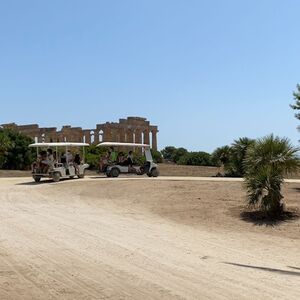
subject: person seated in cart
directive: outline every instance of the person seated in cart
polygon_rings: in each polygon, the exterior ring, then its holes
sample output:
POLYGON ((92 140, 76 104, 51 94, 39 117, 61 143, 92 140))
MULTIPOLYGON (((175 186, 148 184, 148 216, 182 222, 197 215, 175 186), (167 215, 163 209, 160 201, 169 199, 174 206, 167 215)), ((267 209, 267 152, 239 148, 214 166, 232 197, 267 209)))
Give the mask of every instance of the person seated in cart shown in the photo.
POLYGON ((102 157, 102 155, 100 156, 99 167, 99 172, 105 172, 107 167, 109 164, 110 153, 108 150, 102 157))
POLYGON ((79 173, 79 166, 81 163, 81 159, 79 154, 78 153, 75 155, 74 162, 74 166, 76 171, 76 175, 80 174, 79 173))
POLYGON ((129 167, 133 167, 134 162, 133 157, 133 151, 129 151, 127 158, 127 163, 129 167))
POLYGON ((52 149, 47 149, 47 153, 46 151, 42 151, 42 156, 41 160, 43 173, 47 173, 50 168, 53 167, 54 167, 54 158, 52 149))
POLYGON ((118 153, 114 150, 114 147, 111 147, 109 151, 109 161, 110 163, 114 163, 116 162, 118 157, 118 153))
POLYGON ((68 163, 74 162, 73 161, 73 155, 69 149, 66 154, 66 158, 68 163))
POLYGON ((99 166, 99 171, 102 172, 106 172, 106 170, 108 166, 113 164, 117 162, 119 158, 119 157, 118 153, 114 150, 114 147, 110 147, 108 151, 103 157, 100 157, 99 166))
POLYGON ((126 165, 127 161, 125 158, 125 156, 123 152, 119 152, 119 154, 118 154, 116 163, 120 165, 126 165))
POLYGON ((128 166, 129 170, 129 172, 135 171, 134 172, 137 170, 134 168, 133 167, 134 162, 133 157, 133 151, 129 151, 127 158, 125 160, 124 159, 122 163, 119 164, 122 166, 128 166))
POLYGON ((40 154, 40 163, 39 165, 42 173, 46 173, 49 167, 49 162, 47 156, 47 151, 41 151, 40 154))

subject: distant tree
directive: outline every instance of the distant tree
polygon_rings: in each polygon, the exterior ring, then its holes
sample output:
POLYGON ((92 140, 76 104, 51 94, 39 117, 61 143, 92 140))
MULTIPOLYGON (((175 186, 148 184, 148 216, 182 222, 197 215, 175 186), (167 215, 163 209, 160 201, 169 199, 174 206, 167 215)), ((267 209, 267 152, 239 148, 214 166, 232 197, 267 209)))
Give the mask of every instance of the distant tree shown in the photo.
POLYGON ((177 148, 173 155, 173 159, 172 157, 173 162, 177 163, 180 159, 182 157, 188 153, 187 149, 180 147, 181 148, 177 148))
POLYGON ((161 151, 161 155, 162 153, 164 159, 177 163, 180 159, 183 156, 188 153, 187 149, 183 148, 182 147, 178 148, 171 146, 167 146, 161 151))
POLYGON ((85 148, 85 159, 87 164, 89 164, 89 169, 97 169, 99 165, 100 157, 105 154, 108 150, 108 148, 104 147, 98 147, 95 145, 90 145, 90 146, 85 148))
MULTIPOLYGON (((295 102, 295 104, 294 105, 290 105, 292 109, 299 111, 299 112, 295 114, 295 117, 300 120, 300 86, 298 83, 297 87, 297 91, 293 93, 294 98, 295 102)), ((300 131, 300 126, 299 129, 300 131)))
POLYGON ((284 180, 284 175, 299 170, 300 162, 297 152, 299 149, 293 147, 290 143, 288 139, 276 137, 270 135, 258 140, 248 148, 244 163, 245 171, 245 181, 247 189, 247 196, 249 205, 257 206, 270 217, 278 217, 283 211, 281 188, 284 180))
POLYGON ((178 164, 183 165, 205 166, 213 166, 211 156, 209 153, 203 152, 188 152, 179 159, 178 164))
POLYGON ((229 146, 224 146, 216 149, 212 154, 212 163, 216 166, 220 167, 225 165, 225 164, 229 162, 231 153, 231 147, 229 146))
POLYGON ((151 149, 152 156, 155 163, 162 163, 162 159, 163 160, 161 152, 151 149))
POLYGON ((240 139, 234 141, 230 148, 230 152, 229 158, 225 164, 224 163, 226 175, 229 176, 239 177, 243 177, 245 173, 244 166, 244 160, 246 156, 247 150, 250 146, 254 144, 255 141, 246 137, 242 137, 244 138, 238 138, 240 139))
POLYGON ((164 148, 161 152, 163 156, 164 159, 173 161, 174 156, 176 152, 177 148, 176 148, 172 146, 168 146, 164 148))
POLYGON ((1 169, 6 161, 7 157, 6 157, 8 149, 10 148, 11 144, 11 143, 5 130, 4 129, 0 129, 0 167, 1 169))
POLYGON ((5 169, 21 170, 28 169, 35 158, 36 153, 34 149, 28 148, 28 144, 34 143, 32 139, 16 131, 9 129, 3 129, 2 134, 4 134, 5 138, 8 142, 9 145, 4 156, 4 163, 2 164, 2 168, 5 169))
POLYGON ((134 163, 138 165, 143 166, 145 164, 146 160, 145 155, 141 155, 143 154, 139 151, 135 152, 134 151, 133 157, 134 163))

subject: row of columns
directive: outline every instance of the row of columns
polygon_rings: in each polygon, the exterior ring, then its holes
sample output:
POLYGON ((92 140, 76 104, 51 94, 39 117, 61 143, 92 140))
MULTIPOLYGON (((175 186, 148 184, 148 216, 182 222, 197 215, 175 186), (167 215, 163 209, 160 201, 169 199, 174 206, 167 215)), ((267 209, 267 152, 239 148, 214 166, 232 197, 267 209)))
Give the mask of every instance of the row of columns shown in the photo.
POLYGON ((152 135, 152 149, 157 150, 157 130, 144 130, 138 129, 134 130, 112 129, 106 129, 102 130, 83 130, 82 135, 76 135, 65 136, 61 135, 57 136, 49 136, 44 134, 40 137, 34 138, 40 142, 63 142, 67 141, 78 142, 83 142, 91 144, 97 144, 101 142, 118 142, 139 143, 150 144, 150 135, 152 135))
POLYGON ((157 150, 157 130, 140 130, 138 129, 134 130, 112 129, 106 129, 102 130, 83 130, 83 141, 87 143, 93 144, 97 144, 101 142, 116 142, 141 143, 150 144, 150 133, 152 136, 152 148, 157 150))

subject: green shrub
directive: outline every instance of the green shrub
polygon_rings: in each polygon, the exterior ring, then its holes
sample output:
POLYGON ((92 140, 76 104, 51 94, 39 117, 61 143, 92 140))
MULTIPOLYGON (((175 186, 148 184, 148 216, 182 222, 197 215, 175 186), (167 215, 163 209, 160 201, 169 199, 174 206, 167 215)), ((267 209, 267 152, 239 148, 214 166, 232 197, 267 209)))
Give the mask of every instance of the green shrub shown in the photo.
POLYGON ((173 162, 178 163, 178 162, 181 158, 182 157, 188 153, 187 149, 180 147, 181 148, 177 148, 173 155, 173 159, 172 157, 173 162))
POLYGON ((11 142, 6 133, 3 129, 0 129, 0 168, 2 168, 7 159, 7 157, 6 157, 8 149, 10 148, 11 142))
POLYGON ((219 167, 226 164, 230 161, 231 149, 231 147, 229 146, 224 146, 216 149, 212 154, 212 164, 215 166, 219 167))
POLYGON ((224 164, 226 176, 237 177, 243 177, 245 173, 244 166, 244 162, 248 148, 253 145, 255 141, 246 137, 242 138, 237 139, 239 140, 235 140, 230 149, 229 154, 229 158, 224 164))
POLYGON ((205 166, 213 166, 211 156, 209 153, 203 152, 189 152, 184 155, 179 159, 178 164, 183 165, 205 166))
POLYGON ((156 163, 162 163, 163 160, 161 152, 151 149, 152 157, 153 157, 153 161, 156 163))
POLYGON ((244 164, 245 176, 245 180, 247 191, 247 196, 248 204, 254 206, 258 206, 267 216, 272 218, 280 216, 284 211, 284 207, 282 202, 283 196, 281 192, 281 189, 284 182, 284 175, 298 171, 300 167, 300 160, 297 154, 300 148, 294 148, 288 139, 276 137, 270 135, 258 140, 248 148, 244 164))
POLYGON ((134 164, 141 165, 141 166, 144 165, 144 164, 146 160, 144 154, 143 156, 140 152, 136 152, 133 154, 133 158, 134 164))
POLYGON ((173 161, 174 156, 177 149, 174 147, 172 146, 168 146, 164 148, 161 152, 162 155, 164 159, 168 160, 173 161))
POLYGON ((180 159, 183 156, 188 153, 187 149, 183 148, 182 147, 178 148, 171 146, 166 146, 161 152, 162 155, 164 159, 177 163, 180 159))
POLYGON ((33 143, 32 139, 11 129, 1 129, 0 134, 0 138, 4 145, 0 151, 0 167, 4 169, 17 170, 22 170, 29 169, 32 163, 36 157, 36 153, 35 149, 29 148, 29 144, 33 143))
POLYGON ((94 169, 98 169, 101 156, 105 155, 105 154, 108 150, 108 148, 104 147, 98 147, 95 145, 90 145, 90 146, 85 148, 85 161, 88 165, 89 163, 89 169, 94 170, 94 169))

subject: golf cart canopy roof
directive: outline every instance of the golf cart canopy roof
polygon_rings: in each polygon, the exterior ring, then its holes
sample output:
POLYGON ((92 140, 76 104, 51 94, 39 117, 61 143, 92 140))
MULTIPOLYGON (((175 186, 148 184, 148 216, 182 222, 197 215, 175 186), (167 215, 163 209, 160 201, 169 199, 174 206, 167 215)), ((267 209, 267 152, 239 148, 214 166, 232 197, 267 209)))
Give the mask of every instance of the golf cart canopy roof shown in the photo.
POLYGON ((129 143, 113 142, 104 142, 99 144, 96 146, 113 147, 135 147, 146 148, 150 148, 150 145, 146 144, 129 143))
POLYGON ((31 144, 28 146, 32 148, 43 147, 85 147, 90 145, 86 143, 81 143, 63 142, 58 142, 56 143, 37 143, 31 144))

